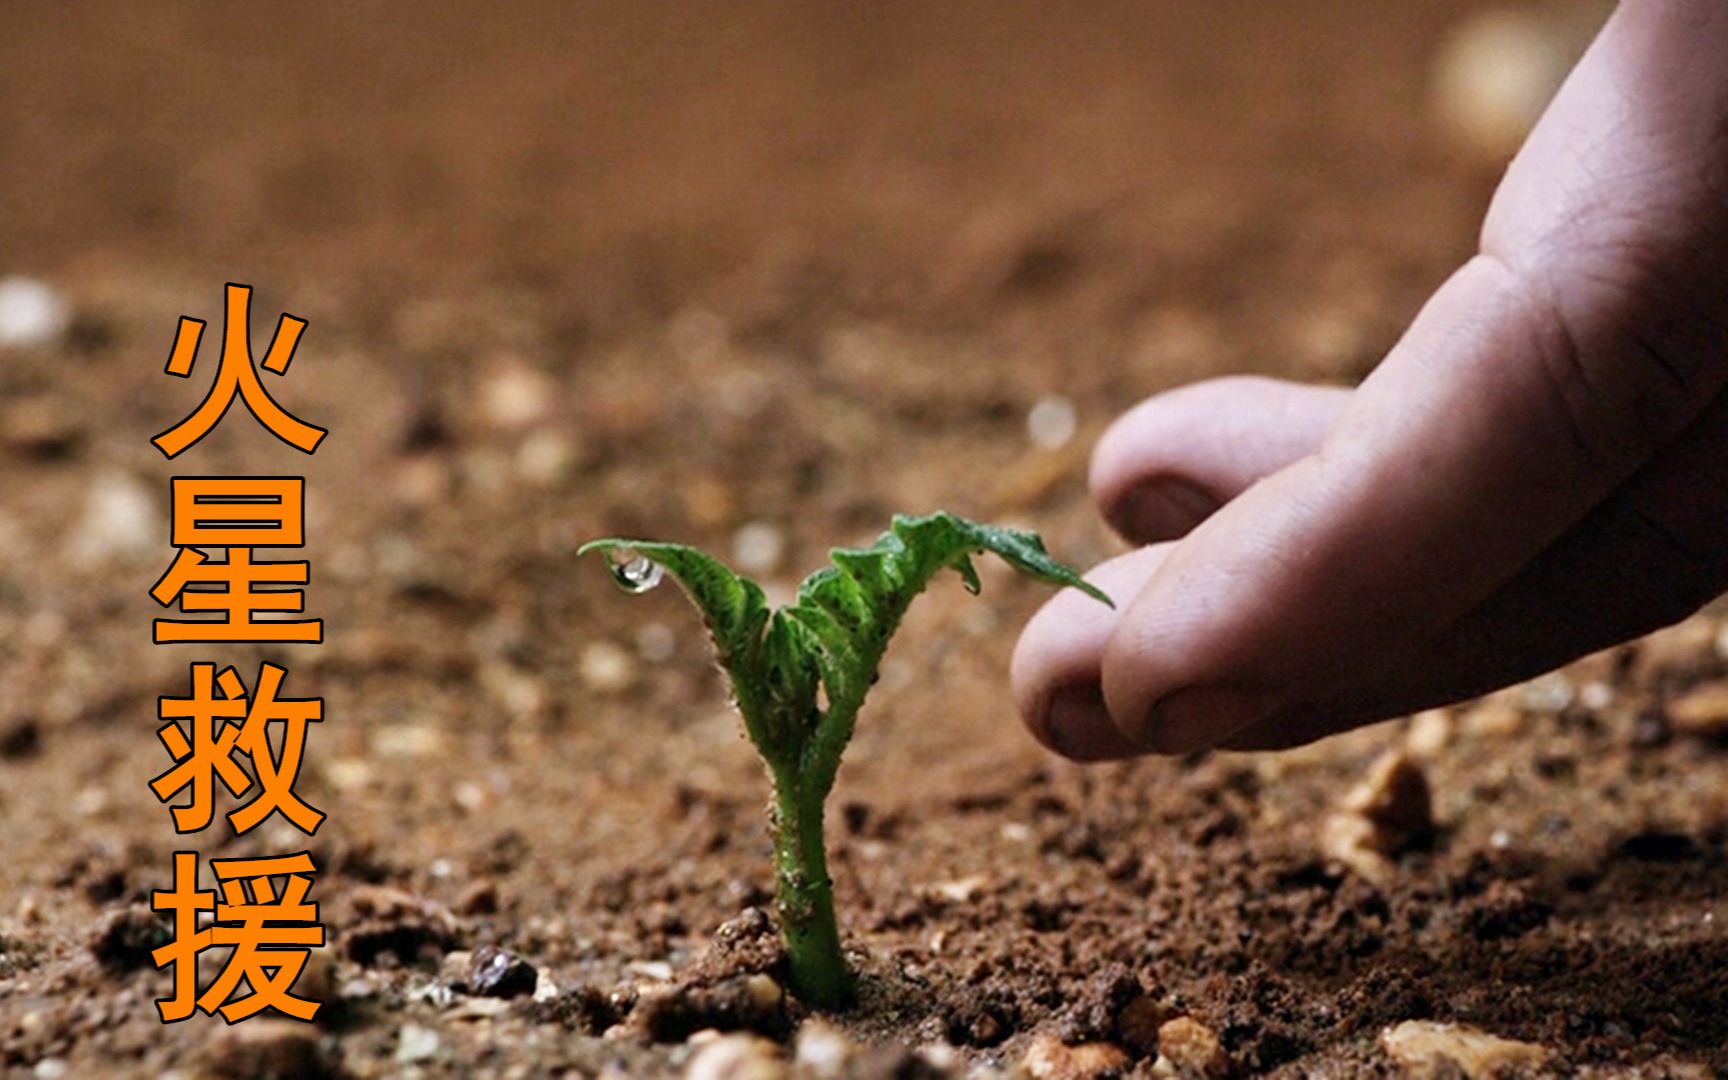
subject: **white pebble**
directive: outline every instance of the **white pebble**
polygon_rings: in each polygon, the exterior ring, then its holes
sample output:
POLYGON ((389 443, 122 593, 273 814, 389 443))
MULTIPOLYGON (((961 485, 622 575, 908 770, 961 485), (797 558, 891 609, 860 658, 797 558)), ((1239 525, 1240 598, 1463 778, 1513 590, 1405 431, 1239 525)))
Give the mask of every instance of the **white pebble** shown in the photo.
POLYGON ((1485 161, 1503 160, 1516 151, 1563 80, 1578 51, 1573 36, 1555 17, 1519 10, 1488 10, 1469 15, 1449 36, 1436 59, 1431 93, 1434 107, 1445 130, 1459 148, 1485 161))
POLYGON ((1489 837, 1490 846, 1496 850, 1507 850, 1512 844, 1513 838, 1510 832, 1504 829, 1495 829, 1489 837))
POLYGON ((845 1034, 831 1025, 817 1018, 804 1023, 797 1033, 795 1048, 795 1063, 817 1078, 837 1077, 841 1074, 852 1051, 852 1044, 845 1034))
POLYGON ((762 522, 751 522, 740 527, 733 537, 733 557, 739 568, 749 574, 765 574, 773 572, 779 565, 784 553, 785 545, 784 536, 780 529, 770 524, 762 522))
MULTIPOLYGON (((788 1074, 774 1044, 755 1036, 744 1034, 716 1035, 702 1040, 689 1063, 685 1076, 686 1080, 776 1080, 788 1074)), ((693 1045, 698 1045, 694 1036, 688 1041, 693 1045)))
POLYGON ((1026 422, 1029 436, 1034 444, 1040 448, 1052 450, 1060 448, 1073 439, 1077 429, 1077 411, 1073 402, 1065 397, 1053 396, 1040 399, 1028 413, 1026 422))
POLYGON ((367 786, 373 778, 373 769, 370 763, 363 758, 350 757, 332 759, 323 765, 323 771, 326 781, 335 789, 346 792, 356 791, 367 786))
POLYGON ((515 463, 518 474, 526 481, 537 486, 553 486, 568 477, 578 457, 576 446, 569 436, 561 432, 548 429, 539 429, 528 435, 517 450, 515 463))
POLYGON ((423 758, 436 755, 444 749, 445 739, 442 731, 430 725, 419 724, 415 725, 400 725, 381 728, 372 733, 370 740, 373 751, 381 757, 423 758))
POLYGON ((152 494, 143 484, 122 473, 114 472, 97 477, 89 486, 85 499, 83 513, 73 532, 71 545, 74 556, 88 562, 154 549, 161 550, 164 530, 160 524, 157 508, 161 496, 152 494))
POLYGON ((1579 691, 1578 700, 1583 707, 1593 712, 1599 711, 1613 704, 1615 695, 1612 686, 1599 680, 1594 680, 1584 685, 1579 691))
POLYGON ((435 1056, 441 1048, 441 1039, 435 1030, 415 1024, 407 1024, 400 1029, 398 1046, 394 1056, 397 1063, 411 1064, 425 1061, 435 1056))
POLYGON ((490 799, 484 786, 473 781, 461 781, 452 788, 452 799, 460 809, 470 813, 478 813, 490 799))
POLYGON ((671 980, 674 972, 670 963, 665 961, 638 960, 627 963, 625 968, 632 973, 643 977, 663 982, 671 980))
POLYGON ((108 808, 111 801, 107 791, 97 786, 87 786, 77 791, 72 800, 72 808, 75 814, 81 817, 93 817, 103 814, 108 808))
POLYGON ((1521 701, 1526 710, 1533 713, 1558 713, 1567 708, 1577 696, 1572 680, 1562 673, 1555 672, 1527 682, 1521 688, 1521 701))
POLYGON ((58 291, 41 281, 23 277, 11 277, 0 280, 0 346, 37 347, 52 344, 64 333, 70 322, 70 306, 58 291))
POLYGON ((518 429, 526 427, 545 417, 556 388, 554 381, 544 374, 526 366, 510 366, 494 373, 483 385, 481 397, 482 411, 495 427, 505 429, 518 429))
POLYGON ((603 694, 616 693, 629 687, 635 680, 635 662, 626 650, 610 641, 601 640, 592 642, 583 650, 580 661, 580 675, 583 681, 590 689, 603 694))

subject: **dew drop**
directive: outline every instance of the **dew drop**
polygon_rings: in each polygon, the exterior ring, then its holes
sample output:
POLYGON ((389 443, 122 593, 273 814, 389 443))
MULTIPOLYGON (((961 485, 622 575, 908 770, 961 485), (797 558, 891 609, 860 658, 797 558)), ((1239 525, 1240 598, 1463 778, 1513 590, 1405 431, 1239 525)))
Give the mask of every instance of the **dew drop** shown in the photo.
POLYGON ((629 549, 615 549, 607 553, 609 568, 615 583, 626 592, 638 594, 652 590, 660 584, 664 575, 664 568, 659 564, 629 549))

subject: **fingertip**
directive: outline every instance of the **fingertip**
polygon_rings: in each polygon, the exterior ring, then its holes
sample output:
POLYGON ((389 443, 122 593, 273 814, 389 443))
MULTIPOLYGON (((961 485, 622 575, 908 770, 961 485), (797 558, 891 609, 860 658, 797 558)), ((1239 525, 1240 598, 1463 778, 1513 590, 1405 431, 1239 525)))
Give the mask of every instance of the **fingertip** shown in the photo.
POLYGON ((1150 477, 1123 489, 1096 493, 1095 498, 1105 519, 1118 534, 1137 542, 1154 542, 1184 537, 1220 507, 1219 500, 1199 486, 1172 475, 1150 477))
POLYGON ((1094 720, 1107 716, 1099 683, 1103 652, 1122 613, 1164 557, 1165 549, 1146 548, 1111 559, 1085 574, 1086 579, 1111 596, 1117 606, 1109 609, 1078 590, 1063 590, 1049 599, 1027 624, 1016 645, 1010 664, 1010 682, 1015 705, 1035 738, 1057 752, 1073 757, 1085 747, 1096 747, 1092 752, 1118 758, 1134 751, 1120 743, 1109 743, 1110 731, 1101 730, 1094 720), (1088 687, 1097 699, 1089 716, 1075 703, 1075 717, 1059 726, 1064 734, 1071 729, 1085 733, 1074 743, 1058 745, 1049 717, 1060 693, 1088 687))
POLYGON ((1100 686, 1095 681, 1059 687, 1047 698, 1035 717, 1028 717, 1028 727, 1042 745, 1065 758, 1082 763, 1118 760, 1140 755, 1145 751, 1128 740, 1109 715, 1100 686))

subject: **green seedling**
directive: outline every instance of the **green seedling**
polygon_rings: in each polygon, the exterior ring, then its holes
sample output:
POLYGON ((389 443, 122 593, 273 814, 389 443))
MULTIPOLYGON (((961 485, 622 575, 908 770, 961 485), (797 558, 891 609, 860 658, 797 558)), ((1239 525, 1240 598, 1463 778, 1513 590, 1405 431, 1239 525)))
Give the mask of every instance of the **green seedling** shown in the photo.
POLYGON ((1049 556, 1037 534, 976 523, 945 512, 922 517, 895 516, 890 530, 867 549, 833 549, 833 564, 804 579, 793 602, 771 611, 760 587, 699 550, 678 544, 618 539, 594 540, 579 550, 605 552, 615 581, 629 592, 645 592, 670 573, 702 612, 748 736, 768 766, 775 792, 771 810, 777 909, 788 956, 792 988, 807 1004, 824 1009, 840 1009, 851 1001, 852 982, 838 935, 824 841, 824 803, 833 786, 841 757, 889 640, 913 598, 944 568, 957 571, 968 590, 976 595, 981 586, 971 557, 990 551, 1027 576, 1078 589, 1109 605, 1109 598, 1049 556))

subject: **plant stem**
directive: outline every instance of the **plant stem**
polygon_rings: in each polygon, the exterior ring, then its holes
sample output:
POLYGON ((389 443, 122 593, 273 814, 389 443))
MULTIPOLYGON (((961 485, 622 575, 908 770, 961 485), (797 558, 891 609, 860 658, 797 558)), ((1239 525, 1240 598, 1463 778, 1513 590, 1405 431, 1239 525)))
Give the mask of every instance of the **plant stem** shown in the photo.
POLYGON ((774 835, 777 905, 789 960, 792 989, 804 1002, 818 1009, 837 1010, 851 1003, 852 983, 840 942, 826 862, 823 814, 824 797, 820 791, 807 791, 796 775, 774 770, 775 801, 774 835))

